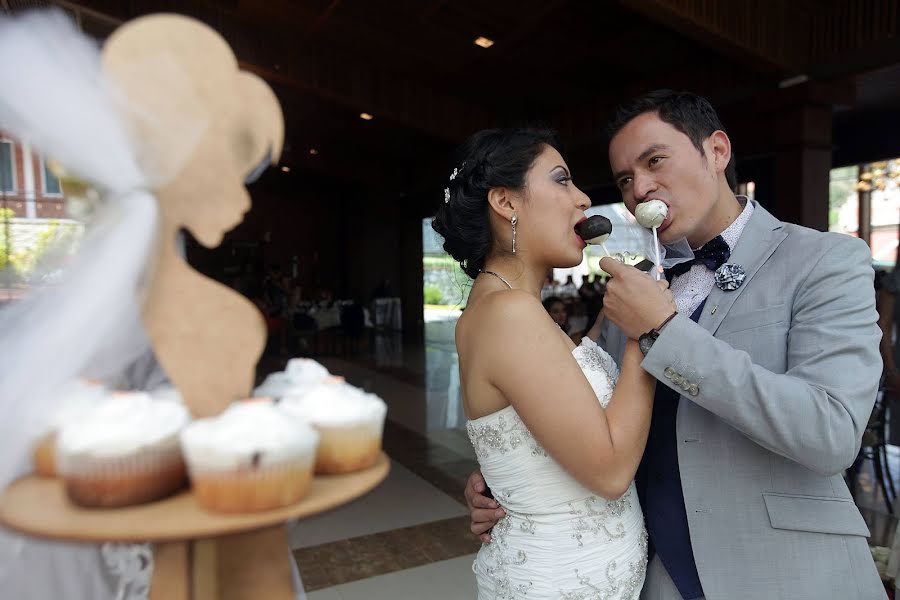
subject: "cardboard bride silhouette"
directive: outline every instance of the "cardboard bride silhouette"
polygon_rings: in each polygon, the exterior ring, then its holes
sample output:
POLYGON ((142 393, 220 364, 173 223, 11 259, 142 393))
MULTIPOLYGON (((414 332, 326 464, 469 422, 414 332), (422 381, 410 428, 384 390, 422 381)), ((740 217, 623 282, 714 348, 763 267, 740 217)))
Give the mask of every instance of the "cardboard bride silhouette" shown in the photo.
POLYGON ((151 262, 141 316, 156 356, 196 418, 217 414, 234 400, 248 397, 253 388, 256 364, 265 344, 266 332, 263 319, 256 307, 241 295, 192 269, 177 251, 177 235, 183 227, 208 249, 219 245, 225 233, 241 222, 251 203, 244 183, 280 157, 284 129, 281 108, 272 90, 258 76, 241 70, 229 46, 215 31, 198 21, 177 15, 164 14, 139 18, 118 28, 102 48, 102 67, 117 83, 128 107, 129 125, 146 150, 142 160, 159 172, 175 173, 154 190, 160 213, 157 248, 151 262), (187 136, 191 143, 180 143, 187 136))
MULTIPOLYGON (((167 14, 142 17, 117 28, 101 50, 60 11, 32 11, 21 16, 0 18, 0 55, 23 57, 0 62, 0 123, 4 130, 58 162, 64 192, 81 194, 95 204, 77 255, 66 259, 59 280, 29 289, 27 297, 0 309, 0 353, 8 363, 0 382, 0 434, 5 450, 0 456, 0 490, 28 471, 31 443, 46 427, 72 379, 83 375, 112 380, 147 351, 147 337, 159 361, 197 418, 218 413, 232 401, 251 394, 256 366, 265 342, 264 319, 244 297, 193 270, 176 249, 179 230, 186 229, 204 246, 215 248, 251 207, 246 182, 279 157, 283 141, 282 111, 272 90, 257 76, 241 71, 229 45, 211 28, 188 17, 167 14)), ((96 547, 51 544, 22 537, 0 527, 0 588, 11 591, 62 585, 76 599, 107 580, 110 564, 96 547)), ((289 565, 282 526, 224 538, 251 553, 263 552, 272 567, 271 585, 287 593, 268 597, 287 597, 289 565)), ((189 555, 185 541, 160 547, 156 563, 185 571, 189 555)), ((122 574, 125 587, 145 585, 149 562, 130 581, 122 574)), ((170 598, 163 575, 154 584, 154 597, 170 598)), ((256 564, 256 583, 268 571, 256 564)), ((239 553, 229 548, 223 559, 239 553)))

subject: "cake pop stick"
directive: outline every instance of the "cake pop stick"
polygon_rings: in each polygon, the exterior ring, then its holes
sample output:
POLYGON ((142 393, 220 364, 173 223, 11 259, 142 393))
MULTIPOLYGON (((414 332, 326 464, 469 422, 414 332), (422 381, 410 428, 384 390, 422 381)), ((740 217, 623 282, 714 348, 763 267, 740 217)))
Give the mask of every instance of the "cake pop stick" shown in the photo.
POLYGON ((605 245, 605 241, 610 237, 612 230, 612 226, 609 219, 601 215, 595 215, 575 225, 575 231, 586 243, 594 245, 600 245, 608 257, 611 255, 605 245))
POLYGON ((668 208, 665 203, 659 200, 652 200, 639 204, 636 209, 635 214, 636 219, 640 225, 653 231, 656 270, 655 271, 657 280, 661 278, 662 272, 660 246, 658 236, 658 228, 666 220, 668 208))

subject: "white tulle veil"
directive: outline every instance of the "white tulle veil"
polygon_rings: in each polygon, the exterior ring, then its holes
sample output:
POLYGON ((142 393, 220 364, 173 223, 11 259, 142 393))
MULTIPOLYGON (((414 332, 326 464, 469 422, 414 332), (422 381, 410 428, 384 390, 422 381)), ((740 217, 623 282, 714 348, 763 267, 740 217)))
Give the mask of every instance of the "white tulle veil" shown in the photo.
MULTIPOLYGON (((152 352, 140 319, 143 288, 152 265, 161 215, 153 192, 177 177, 192 156, 212 120, 191 79, 165 51, 125 67, 117 63, 115 80, 103 72, 99 44, 81 33, 62 11, 52 10, 0 18, 0 106, 0 129, 57 162, 68 174, 98 190, 100 199, 86 224, 82 241, 72 260, 55 265, 63 274, 50 284, 38 286, 0 310, 0 490, 30 469, 31 444, 45 430, 66 386, 78 376, 120 382, 125 371, 152 352), (150 100, 124 101, 123 89, 136 79, 165 91, 150 100)), ((122 571, 133 557, 150 550, 147 544, 116 550, 113 562, 98 547, 65 545, 18 537, 0 528, 0 589, 18 598, 57 597, 97 599, 107 596, 146 598, 153 556, 139 560, 142 572, 129 578, 122 571)))
POLYGON ((62 11, 42 11, 0 20, 0 56, 17 58, 0 60, 0 128, 59 163, 70 174, 99 190, 101 198, 89 222, 77 253, 56 282, 33 290, 22 299, 0 309, 0 356, 4 357, 0 382, 0 437, 4 450, 0 455, 0 488, 27 470, 31 441, 40 434, 59 399, 59 390, 74 378, 82 376, 103 379, 113 378, 150 348, 139 318, 142 286, 156 241, 159 208, 151 191, 178 173, 202 133, 205 122, 196 105, 191 107, 191 127, 173 127, 171 115, 150 115, 124 103, 115 82, 103 73, 98 43, 81 33, 62 11), (129 134, 128 120, 133 118, 159 123, 160 135, 138 140, 129 134), (164 140, 168 145, 164 161, 158 160, 160 148, 147 146, 164 140))
MULTIPOLYGON (((57 162, 68 173, 100 192, 77 252, 66 264, 48 265, 63 272, 55 282, 30 289, 24 298, 0 308, 0 444, 0 490, 30 469, 30 451, 35 439, 44 431, 66 385, 78 376, 113 381, 138 359, 152 352, 140 320, 141 291, 155 248, 159 216, 152 190, 174 177, 191 154, 207 122, 194 103, 185 123, 173 123, 173 114, 148 114, 146 110, 125 104, 116 83, 102 72, 99 44, 81 33, 62 11, 52 10, 0 18, 0 129, 57 162), (159 124, 159 135, 137 138, 128 132, 130 119, 141 120, 145 134, 147 123, 159 124), (166 154, 160 156, 160 144, 166 145, 166 154)), ((73 598, 130 597, 145 597, 150 568, 129 580, 102 558, 99 547, 65 545, 26 539, 0 530, 0 588, 19 597, 42 597, 48 594, 73 598), (33 569, 52 569, 54 573, 33 573, 33 569)), ((170 72, 180 93, 189 92, 190 82, 170 72)), ((122 556, 150 550, 135 545, 117 553, 122 556)))

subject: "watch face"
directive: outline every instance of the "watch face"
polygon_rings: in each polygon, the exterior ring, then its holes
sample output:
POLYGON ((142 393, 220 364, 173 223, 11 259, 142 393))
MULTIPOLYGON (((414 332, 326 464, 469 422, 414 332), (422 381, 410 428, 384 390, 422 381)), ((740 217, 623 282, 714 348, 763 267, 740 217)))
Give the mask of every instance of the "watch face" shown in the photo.
POLYGON ((645 334, 639 338, 639 348, 641 352, 645 355, 649 352, 652 347, 655 340, 651 335, 645 334))

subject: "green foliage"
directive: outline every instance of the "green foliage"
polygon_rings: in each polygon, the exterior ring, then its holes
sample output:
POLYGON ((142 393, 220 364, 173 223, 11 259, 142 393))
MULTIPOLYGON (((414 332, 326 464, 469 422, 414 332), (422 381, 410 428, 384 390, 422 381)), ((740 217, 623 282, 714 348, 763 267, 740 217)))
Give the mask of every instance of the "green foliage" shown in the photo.
POLYGON ((423 256, 423 265, 426 269, 430 267, 443 267, 450 268, 459 266, 457 261, 448 255, 436 256, 427 256, 423 256))
POLYGON ((7 232, 10 219, 14 216, 14 210, 7 208, 0 208, 0 272, 3 272, 7 267, 9 265, 10 259, 9 255, 10 253, 7 240, 7 232))
POLYGON ((429 255, 423 256, 425 303, 433 305, 461 306, 465 305, 471 285, 471 280, 462 270, 458 262, 451 257, 446 255, 429 255), (433 292, 428 290, 434 288, 433 292))
POLYGON ((73 250, 77 236, 77 227, 63 224, 58 221, 15 223, 19 227, 40 227, 39 231, 34 237, 30 245, 13 247, 10 231, 14 224, 12 223, 13 211, 9 209, 0 209, 0 273, 3 283, 8 284, 30 281, 34 277, 40 277, 44 267, 58 263, 60 258, 73 250))
POLYGON ((837 223, 841 209, 855 191, 855 187, 858 181, 858 167, 854 166, 835 168, 830 171, 829 196, 829 226, 833 226, 837 223))
POLYGON ((439 287, 432 285, 426 285, 424 288, 424 303, 427 305, 438 305, 442 303, 443 297, 443 293, 439 287))

